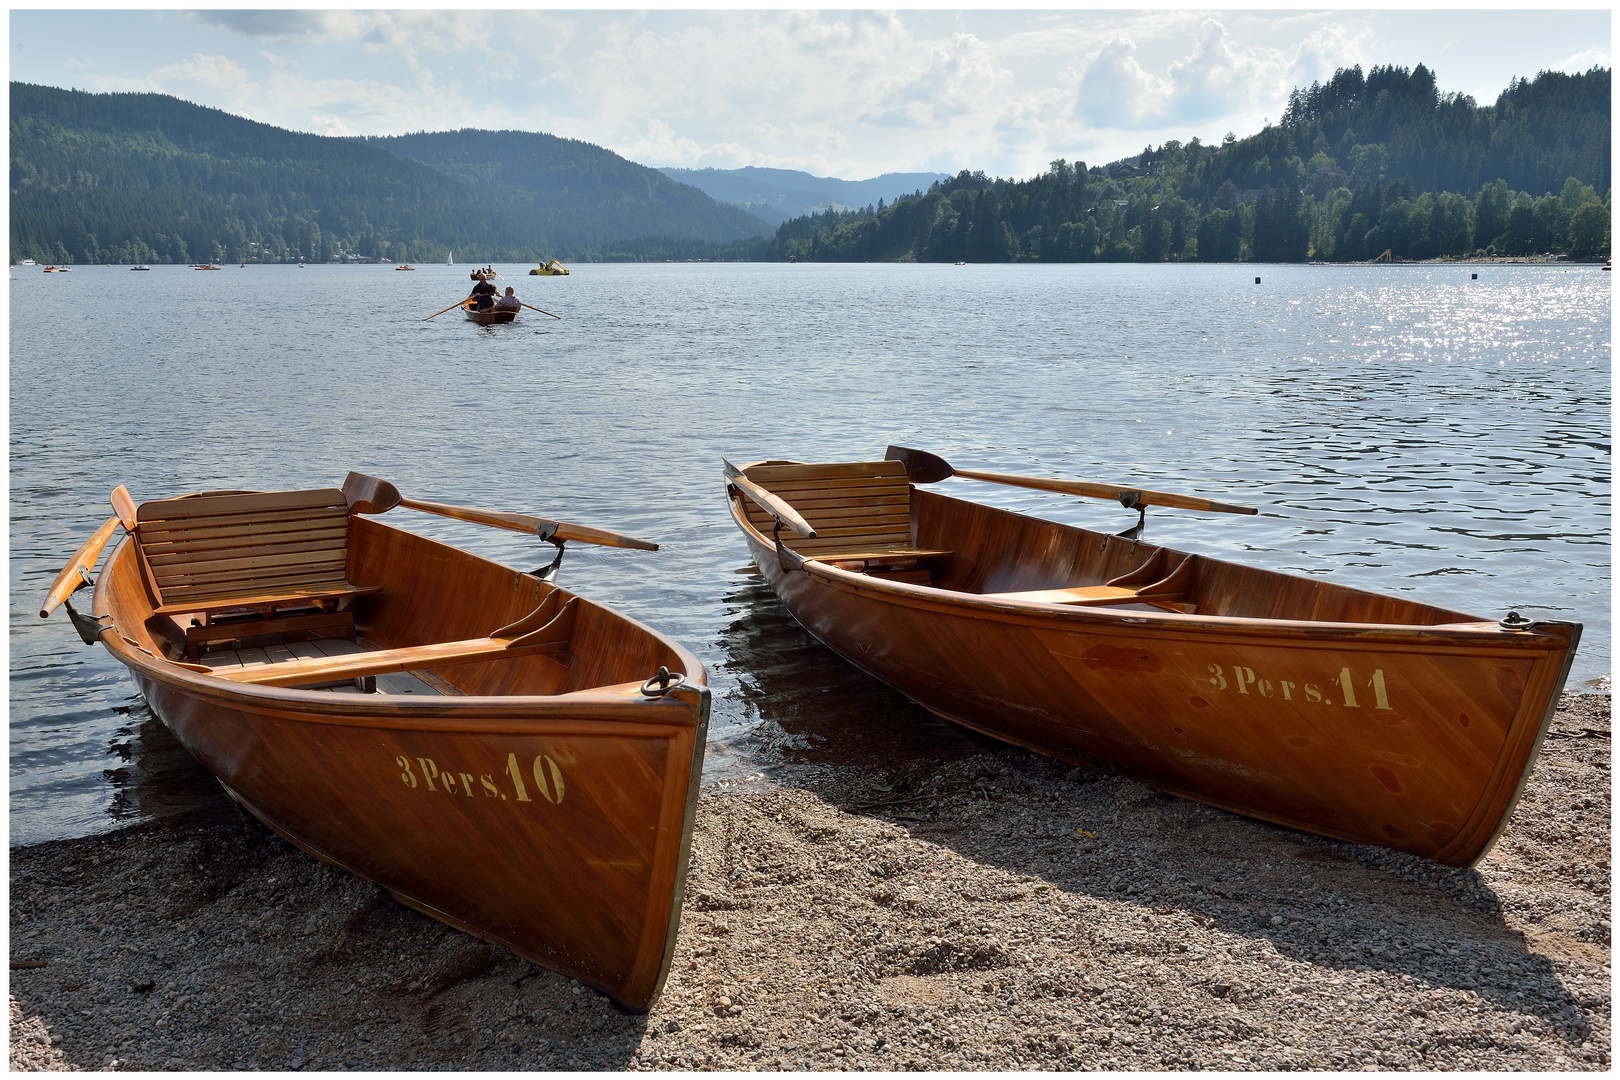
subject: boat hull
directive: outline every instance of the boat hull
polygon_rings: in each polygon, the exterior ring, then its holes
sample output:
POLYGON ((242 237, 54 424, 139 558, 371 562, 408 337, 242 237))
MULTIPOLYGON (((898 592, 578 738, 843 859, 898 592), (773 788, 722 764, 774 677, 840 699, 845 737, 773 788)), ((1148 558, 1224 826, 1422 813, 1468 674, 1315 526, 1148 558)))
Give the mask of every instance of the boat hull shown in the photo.
POLYGON ((474 308, 464 308, 468 319, 482 326, 511 323, 517 318, 518 310, 494 310, 480 311, 474 308))
MULTIPOLYGON (((1489 621, 1421 626, 1177 614, 1137 608, 1074 608, 878 579, 818 561, 785 571, 769 538, 752 528, 734 496, 731 509, 760 570, 794 618, 833 651, 940 716, 1008 742, 1073 761, 1104 760, 1166 791, 1268 821, 1351 842, 1379 844, 1454 865, 1474 864, 1497 838, 1522 788, 1563 685, 1581 628, 1573 623, 1543 623, 1532 632, 1508 633, 1489 621)), ((1051 554, 1100 548, 1103 536, 913 489, 914 542, 924 547, 971 546, 968 537, 1004 533, 1027 551, 1051 554)), ((1316 583, 1273 574, 1304 589, 1316 583)), ((1013 581, 996 591, 1039 587, 1013 581)), ((1137 565, 1157 550, 1141 544, 1137 565)), ((1131 546, 1115 540, 1113 559, 1131 546)))
MULTIPOLYGON (((236 800, 283 836, 315 856, 377 883, 412 907, 602 990, 626 1011, 643 1012, 658 998, 673 954, 709 712, 705 675, 695 658, 648 629, 594 605, 583 613, 566 664, 544 657, 513 674, 520 661, 488 661, 441 669, 436 674, 465 692, 434 696, 331 693, 230 683, 158 658, 136 630, 145 597, 131 544, 126 541, 112 557, 97 586, 95 612, 130 630, 103 633, 102 641, 129 669, 157 716, 236 800), (650 675, 660 664, 687 672, 689 682, 661 697, 644 696, 637 681, 601 686, 617 664, 650 675)), ((388 566, 376 606, 361 616, 362 637, 386 641, 421 622, 419 598, 435 579, 481 624, 530 608, 549 586, 503 566, 371 521, 355 519, 352 567, 362 577, 388 566)), ((463 633, 450 613, 444 632, 463 633)))

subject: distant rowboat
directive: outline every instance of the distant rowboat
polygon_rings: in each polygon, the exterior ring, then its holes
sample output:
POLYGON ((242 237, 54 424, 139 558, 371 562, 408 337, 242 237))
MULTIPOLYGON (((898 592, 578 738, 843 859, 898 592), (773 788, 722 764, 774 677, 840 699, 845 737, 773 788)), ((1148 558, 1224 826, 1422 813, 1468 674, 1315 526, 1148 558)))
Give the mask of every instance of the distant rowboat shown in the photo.
POLYGON ((414 265, 406 264, 402 264, 395 267, 395 271, 413 271, 416 269, 414 265))
POLYGON ((510 323, 514 321, 518 314, 518 309, 494 309, 478 310, 475 301, 467 301, 463 306, 468 319, 482 326, 510 323))

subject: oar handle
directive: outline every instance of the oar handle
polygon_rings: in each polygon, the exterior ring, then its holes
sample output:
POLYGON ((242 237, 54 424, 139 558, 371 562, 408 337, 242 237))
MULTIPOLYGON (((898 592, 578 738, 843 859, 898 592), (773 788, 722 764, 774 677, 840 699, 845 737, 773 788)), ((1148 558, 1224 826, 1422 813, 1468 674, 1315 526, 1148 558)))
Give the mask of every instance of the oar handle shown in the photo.
POLYGON ((750 479, 722 455, 725 475, 728 482, 751 499, 780 523, 795 532, 807 538, 815 538, 817 534, 814 528, 787 502, 750 479))
POLYGON ((1199 497, 1160 492, 1124 485, 1104 484, 1081 481, 1068 481, 958 468, 953 471, 955 476, 1019 487, 1056 492, 1112 501, 1117 500, 1132 506, 1159 506, 1184 509, 1252 515, 1259 513, 1256 508, 1219 502, 1199 497), (1134 500, 1125 502, 1134 493, 1134 500))
POLYGON ((75 592, 89 583, 88 576, 99 560, 101 553, 120 524, 120 518, 115 515, 104 522, 73 556, 55 580, 44 601, 39 613, 41 618, 46 618, 75 592))
POLYGON ((603 530, 515 513, 489 511, 472 508, 401 498, 400 505, 426 512, 478 524, 537 535, 543 539, 574 540, 606 546, 656 551, 658 544, 603 530))

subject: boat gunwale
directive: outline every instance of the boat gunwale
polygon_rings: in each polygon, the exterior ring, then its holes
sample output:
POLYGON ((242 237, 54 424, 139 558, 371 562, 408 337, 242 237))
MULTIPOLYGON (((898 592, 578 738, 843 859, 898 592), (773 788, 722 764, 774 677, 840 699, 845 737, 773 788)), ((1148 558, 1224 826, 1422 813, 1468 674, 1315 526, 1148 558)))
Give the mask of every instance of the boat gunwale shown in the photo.
MULTIPOLYGON (((1363 643, 1422 645, 1433 641, 1468 642, 1477 647, 1494 648, 1481 640, 1489 638, 1509 655, 1545 642, 1545 636, 1529 631, 1506 632, 1489 619, 1437 624, 1405 623, 1361 623, 1133 610, 1121 606, 1083 607, 1030 600, 1000 599, 987 595, 881 579, 808 556, 802 571, 832 587, 851 593, 872 593, 903 606, 998 616, 1001 621, 1041 626, 1076 624, 1103 627, 1130 626, 1133 631, 1158 629, 1183 633, 1189 630, 1218 630, 1234 640, 1242 640, 1231 632, 1247 631, 1272 641, 1280 635, 1314 639, 1353 637, 1363 643)), ((751 524, 741 506, 741 495, 728 499, 734 520, 748 538, 775 557, 775 543, 751 524)), ((1066 529, 1087 530, 1027 514, 1018 514, 1029 520, 1066 529)), ((1582 624, 1560 620, 1538 620, 1545 624, 1578 627, 1582 624)), ((970 505, 983 505, 933 492, 938 497, 970 505)), ((1174 555, 1196 554, 1163 547, 1174 555)), ((1287 577, 1287 572, 1264 570, 1287 577)))
MULTIPOLYGON (((459 719, 468 725, 483 723, 491 733, 506 730, 501 721, 511 724, 541 720, 589 719, 594 723, 615 720, 636 725, 670 724, 666 709, 657 709, 666 715, 646 715, 663 699, 635 698, 605 688, 629 686, 628 681, 553 695, 460 695, 454 696, 349 694, 242 683, 190 669, 129 641, 115 624, 99 636, 102 643, 114 657, 137 673, 169 685, 182 692, 227 701, 236 705, 310 713, 353 726, 384 727, 407 721, 443 725, 445 719, 459 719)), ((708 687, 708 672, 697 657, 671 638, 627 615, 558 587, 560 592, 625 623, 663 645, 680 658, 688 684, 702 688, 708 687)), ((95 617, 112 616, 107 600, 114 567, 134 538, 126 534, 108 557, 96 582, 91 610, 95 617)), ((415 536, 520 577, 523 572, 473 552, 372 519, 370 524, 415 536)), ((457 725, 457 730, 474 731, 485 728, 457 725)))

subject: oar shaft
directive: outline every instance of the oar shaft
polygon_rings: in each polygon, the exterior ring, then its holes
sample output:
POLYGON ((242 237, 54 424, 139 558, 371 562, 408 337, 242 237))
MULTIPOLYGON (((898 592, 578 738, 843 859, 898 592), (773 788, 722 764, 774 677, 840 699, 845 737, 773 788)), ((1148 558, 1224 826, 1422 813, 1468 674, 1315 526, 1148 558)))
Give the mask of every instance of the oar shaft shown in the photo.
POLYGON ((1253 515, 1258 513, 1256 508, 1218 502, 1198 497, 1152 491, 1127 485, 1104 484, 1081 481, 1068 481, 958 468, 953 470, 955 476, 1019 487, 1056 492, 1112 501, 1118 500, 1123 492, 1136 492, 1138 505, 1155 506, 1195 510, 1253 515))
POLYGON ((454 304, 423 319, 423 321, 427 321, 453 309, 461 306, 466 302, 466 298, 458 301, 454 304))
POLYGON ((524 307, 552 317, 561 320, 562 316, 538 308, 520 301, 520 304, 524 307))
POLYGON ((740 473, 728 477, 728 481, 784 525, 807 538, 815 538, 817 534, 814 528, 787 502, 740 473))
POLYGON ((544 535, 556 540, 573 540, 606 546, 647 550, 658 550, 658 546, 654 543, 603 530, 521 514, 489 511, 479 509, 400 498, 400 505, 426 512, 478 524, 531 534, 544 535))
POLYGON ((72 557, 55 580, 44 601, 39 613, 42 618, 47 617, 79 588, 85 584, 85 578, 80 571, 82 567, 85 572, 93 570, 103 550, 120 523, 119 516, 113 516, 103 523, 72 557))

